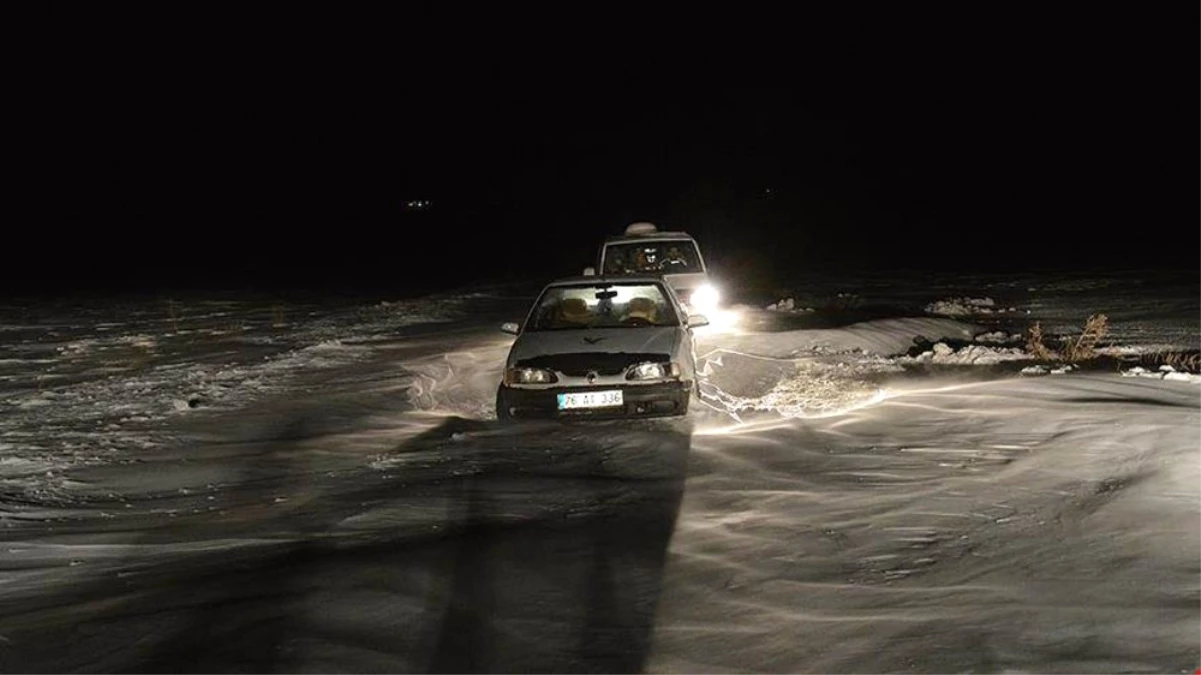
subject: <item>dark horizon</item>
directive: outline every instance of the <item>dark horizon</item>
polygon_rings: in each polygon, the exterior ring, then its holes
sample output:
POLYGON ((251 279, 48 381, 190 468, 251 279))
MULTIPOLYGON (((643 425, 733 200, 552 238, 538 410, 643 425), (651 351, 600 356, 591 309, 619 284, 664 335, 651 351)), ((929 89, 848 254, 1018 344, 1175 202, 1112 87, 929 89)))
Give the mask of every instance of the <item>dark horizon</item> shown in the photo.
MULTIPOLYGON (((185 36, 118 26, 121 17, 72 15, 30 74, 21 150, 27 151, 6 238, 11 247, 2 278, 8 291, 176 288, 331 288, 429 289, 486 280, 543 279, 574 273, 589 264, 601 239, 640 219, 694 234, 716 268, 755 283, 779 280, 799 270, 896 269, 943 271, 1165 267, 1195 270, 1201 249, 1195 204, 1180 198, 1196 189, 1199 173, 1183 128, 1197 128, 1196 79, 1183 77, 1199 13, 1194 6, 1171 18, 1042 9, 1035 15, 960 17, 955 29, 938 11, 886 12, 843 33, 835 19, 785 59, 688 66, 650 57, 632 67, 604 52, 591 63, 542 63, 553 71, 536 77, 523 62, 477 44, 481 58, 466 65, 419 57, 430 44, 363 43, 346 33, 308 51, 305 40, 200 26, 185 36), (103 20, 104 37, 92 32, 88 20, 103 20), (213 36, 228 38, 215 53, 213 36)), ((296 20, 321 35, 320 16, 296 20)))

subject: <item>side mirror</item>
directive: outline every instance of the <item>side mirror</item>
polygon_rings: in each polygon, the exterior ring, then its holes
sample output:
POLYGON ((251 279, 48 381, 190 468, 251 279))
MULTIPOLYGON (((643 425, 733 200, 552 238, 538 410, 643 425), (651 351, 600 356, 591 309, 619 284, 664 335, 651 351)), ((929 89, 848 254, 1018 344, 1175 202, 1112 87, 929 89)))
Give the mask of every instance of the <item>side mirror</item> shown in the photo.
POLYGON ((694 314, 688 316, 687 326, 691 328, 694 327, 701 327, 709 325, 709 320, 704 315, 694 314))
POLYGON ((583 271, 583 276, 595 276, 595 267, 586 267, 583 271))
POLYGON ((519 324, 514 322, 507 322, 502 324, 501 329, 502 332, 514 335, 518 335, 520 330, 519 324))

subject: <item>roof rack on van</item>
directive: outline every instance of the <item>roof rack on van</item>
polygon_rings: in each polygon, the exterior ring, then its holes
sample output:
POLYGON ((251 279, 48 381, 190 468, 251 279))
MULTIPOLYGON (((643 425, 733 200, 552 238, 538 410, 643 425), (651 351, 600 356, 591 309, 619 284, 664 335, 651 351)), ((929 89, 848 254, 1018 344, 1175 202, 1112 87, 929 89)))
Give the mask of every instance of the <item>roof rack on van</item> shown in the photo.
POLYGON ((647 222, 636 222, 627 226, 624 233, 627 236, 632 236, 654 234, 658 232, 657 228, 653 223, 647 222))
POLYGON ((667 231, 659 230, 653 223, 645 222, 636 222, 627 226, 622 234, 606 236, 605 241, 609 242, 638 239, 644 237, 664 240, 669 239, 689 239, 693 238, 685 231, 667 231))

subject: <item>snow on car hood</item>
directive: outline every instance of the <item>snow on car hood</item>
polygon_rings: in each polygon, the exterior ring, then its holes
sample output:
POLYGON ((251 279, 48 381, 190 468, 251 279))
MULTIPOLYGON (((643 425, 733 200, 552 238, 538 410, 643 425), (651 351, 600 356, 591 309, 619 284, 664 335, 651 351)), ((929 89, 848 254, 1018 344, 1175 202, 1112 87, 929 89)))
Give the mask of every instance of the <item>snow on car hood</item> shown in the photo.
POLYGON ((680 341, 682 327, 663 327, 619 328, 524 332, 515 341, 510 351, 507 366, 547 367, 566 373, 579 369, 590 369, 619 371, 630 364, 651 359, 670 359, 680 341))

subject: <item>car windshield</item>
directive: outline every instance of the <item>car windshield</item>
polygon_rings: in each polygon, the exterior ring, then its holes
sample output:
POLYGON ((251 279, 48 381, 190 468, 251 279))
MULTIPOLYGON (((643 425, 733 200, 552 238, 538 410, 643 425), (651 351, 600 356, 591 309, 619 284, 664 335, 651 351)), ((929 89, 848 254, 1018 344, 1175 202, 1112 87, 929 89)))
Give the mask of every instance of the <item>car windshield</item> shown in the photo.
POLYGON ((695 243, 690 240, 663 241, 613 243, 605 246, 603 265, 603 273, 608 275, 621 274, 652 274, 695 273, 704 271, 695 243))
POLYGON ((663 287, 656 283, 630 283, 626 284, 589 284, 549 287, 539 299, 528 323, 526 331, 565 330, 599 328, 633 328, 651 326, 679 326, 679 320, 663 287))

